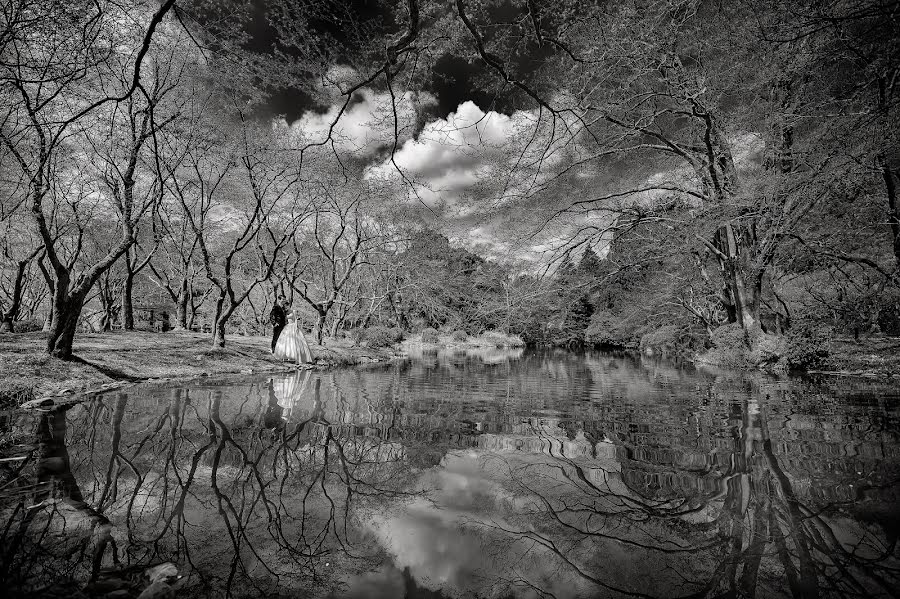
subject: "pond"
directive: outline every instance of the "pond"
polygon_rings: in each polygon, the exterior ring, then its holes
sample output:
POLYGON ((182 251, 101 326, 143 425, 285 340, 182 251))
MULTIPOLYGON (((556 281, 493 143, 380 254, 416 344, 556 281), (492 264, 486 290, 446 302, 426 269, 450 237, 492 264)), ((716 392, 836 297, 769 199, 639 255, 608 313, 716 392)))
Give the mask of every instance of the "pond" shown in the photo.
POLYGON ((862 379, 781 377, 702 372, 665 361, 597 353, 493 351, 426 354, 387 367, 197 381, 176 386, 144 385, 98 395, 65 410, 6 414, 1 422, 4 461, 0 463, 0 576, 6 596, 101 595, 116 587, 97 584, 114 573, 122 577, 170 561, 179 571, 178 597, 475 597, 894 596, 899 588, 900 389, 862 379))

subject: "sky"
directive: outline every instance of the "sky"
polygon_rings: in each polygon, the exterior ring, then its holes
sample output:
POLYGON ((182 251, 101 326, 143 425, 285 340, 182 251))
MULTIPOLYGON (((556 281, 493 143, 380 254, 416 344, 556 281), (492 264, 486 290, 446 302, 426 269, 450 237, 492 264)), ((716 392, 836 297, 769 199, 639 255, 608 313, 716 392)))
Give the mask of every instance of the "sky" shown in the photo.
MULTIPOLYGON (((563 158, 543 143, 527 143, 541 136, 546 127, 538 121, 536 111, 515 111, 511 114, 483 108, 475 101, 466 98, 447 114, 441 114, 439 98, 430 92, 405 92, 396 96, 398 122, 396 148, 391 95, 372 89, 362 89, 338 122, 332 134, 336 150, 364 161, 363 177, 369 181, 396 185, 401 198, 427 222, 442 231, 455 242, 488 257, 504 260, 512 255, 535 261, 546 242, 546 234, 531 236, 532 225, 526 211, 542 200, 538 192, 542 181, 553 173, 563 158), (541 168, 532 166, 541 158, 541 168)), ((280 123, 289 127, 297 136, 309 141, 325 140, 339 109, 338 103, 324 109, 306 110, 292 121, 287 117, 280 123)))
MULTIPOLYGON (((524 226, 530 209, 523 200, 540 186, 540 170, 550 172, 559 159, 550 153, 545 157, 546 144, 524 147, 528 140, 542 141, 534 132, 547 123, 538 122, 536 111, 513 110, 509 103, 480 88, 476 75, 484 71, 484 64, 447 55, 437 60, 426 88, 415 91, 397 89, 398 134, 396 148, 390 95, 382 87, 363 88, 352 97, 350 106, 342 116, 333 134, 337 150, 365 163, 364 178, 405 183, 405 200, 428 224, 445 233, 456 244, 495 259, 521 258, 533 262, 540 261, 540 254, 553 245, 553 232, 546 230, 533 237, 534 226, 524 226), (539 170, 529 164, 544 159, 539 170)), ((303 90, 287 86, 270 90, 261 112, 279 126, 285 126, 308 141, 325 139, 343 101, 337 84, 358 81, 360 75, 350 67, 334 65, 314 89, 303 90), (328 79, 336 84, 328 89, 328 79)), ((277 45, 277 33, 268 21, 261 1, 246 29, 251 36, 249 48, 262 53, 272 52, 277 45)), ((361 24, 383 16, 373 0, 350 0, 344 5, 361 24)), ((343 32, 323 22, 322 31, 343 41, 343 32)))
MULTIPOLYGON (((593 161, 573 168, 585 154, 583 127, 568 117, 551 129, 550 122, 536 107, 514 107, 508 98, 498 98, 479 87, 478 78, 486 69, 479 59, 467 60, 447 55, 434 61, 433 76, 414 90, 402 88, 399 77, 394 91, 395 103, 381 81, 355 92, 332 133, 334 148, 345 157, 363 165, 361 176, 366 180, 398 185, 400 199, 429 225, 450 237, 451 241, 489 258, 538 264, 561 259, 562 249, 591 236, 593 249, 604 256, 611 236, 601 230, 612 223, 609 212, 588 211, 551 218, 560 205, 621 190, 624 184, 690 184, 691 173, 663 163, 644 164, 622 161, 593 161)), ((305 91, 287 86, 270 90, 262 115, 308 142, 324 141, 345 100, 340 90, 366 77, 340 61, 339 51, 335 61, 305 91)), ((277 45, 275 31, 260 8, 247 26, 253 49, 264 54, 277 45)), ((361 24, 383 17, 373 0, 349 0, 343 5, 361 24)), ((344 32, 324 23, 316 25, 340 43, 346 41, 344 32)), ((653 193, 626 197, 620 202, 641 202, 654 199, 653 193)), ((550 101, 566 103, 568 98, 561 96, 550 101)))

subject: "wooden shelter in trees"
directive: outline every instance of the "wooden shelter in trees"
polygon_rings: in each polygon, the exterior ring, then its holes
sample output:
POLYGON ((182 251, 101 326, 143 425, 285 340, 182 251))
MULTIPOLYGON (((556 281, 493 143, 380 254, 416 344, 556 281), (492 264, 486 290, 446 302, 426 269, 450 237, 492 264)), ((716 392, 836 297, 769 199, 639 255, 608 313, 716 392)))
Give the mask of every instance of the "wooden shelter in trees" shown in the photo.
POLYGON ((162 332, 170 330, 172 327, 170 320, 170 313, 171 309, 170 305, 159 302, 138 303, 134 307, 135 326, 139 329, 147 329, 162 332))

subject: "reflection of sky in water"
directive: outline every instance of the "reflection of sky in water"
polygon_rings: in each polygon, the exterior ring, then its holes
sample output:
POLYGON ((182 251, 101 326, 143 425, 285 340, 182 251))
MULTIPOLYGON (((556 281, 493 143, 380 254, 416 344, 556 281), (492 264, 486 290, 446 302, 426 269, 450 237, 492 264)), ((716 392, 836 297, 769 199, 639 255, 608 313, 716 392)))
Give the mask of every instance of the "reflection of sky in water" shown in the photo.
POLYGON ((544 583, 543 589, 561 598, 578 596, 578 581, 553 568, 542 551, 536 551, 532 543, 510 540, 494 527, 512 525, 505 521, 505 513, 525 506, 522 498, 518 499, 501 485, 505 464, 492 463, 491 455, 478 452, 455 452, 447 455, 441 466, 423 474, 420 484, 433 490, 428 497, 398 506, 388 514, 373 515, 369 525, 377 541, 392 556, 396 569, 407 569, 423 587, 455 594, 474 595, 491 587, 495 593, 508 594, 518 590, 517 596, 528 597, 533 595, 501 577, 492 578, 492 573, 508 572, 512 576, 520 569, 544 583))
POLYGON ((63 413, 34 413, 4 422, 8 433, 34 439, 27 468, 0 493, 7 547, 0 564, 17 584, 33 584, 53 575, 87 580, 94 549, 111 566, 110 538, 124 562, 174 561, 185 571, 194 595, 219 596, 228 588, 237 596, 386 597, 540 597, 542 592, 561 598, 615 596, 621 591, 667 596, 726 593, 733 587, 758 597, 790 595, 790 585, 807 585, 813 595, 832 589, 887 595, 883 581, 897 581, 898 486, 898 391, 864 381, 777 379, 762 376, 732 377, 686 371, 667 363, 606 356, 490 350, 477 355, 448 352, 381 369, 307 373, 218 384, 208 380, 179 389, 145 386, 104 396, 63 413), (87 541, 88 552, 72 548, 87 541))

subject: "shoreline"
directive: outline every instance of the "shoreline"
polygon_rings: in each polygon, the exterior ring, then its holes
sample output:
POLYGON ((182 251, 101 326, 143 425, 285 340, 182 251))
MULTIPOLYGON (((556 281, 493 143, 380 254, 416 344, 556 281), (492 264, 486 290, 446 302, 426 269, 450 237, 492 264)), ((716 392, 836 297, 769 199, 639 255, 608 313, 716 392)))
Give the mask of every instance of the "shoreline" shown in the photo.
MULTIPOLYGON (((305 369, 325 370, 335 368, 394 362, 422 352, 495 350, 497 346, 475 337, 459 342, 443 336, 438 343, 423 343, 420 336, 409 338, 393 348, 372 348, 353 345, 347 340, 330 341, 324 346, 310 344, 316 359, 316 364, 299 366, 278 361, 270 354, 270 339, 266 337, 233 335, 227 339, 226 348, 213 348, 208 334, 179 331, 160 333, 136 331, 83 334, 76 339, 74 359, 66 362, 44 354, 45 333, 8 333, 0 335, 0 410, 62 404, 68 398, 102 392, 140 383, 167 383, 211 377, 287 373, 305 369)), ((861 340, 835 339, 828 342, 831 353, 828 367, 796 372, 800 374, 835 377, 853 377, 890 382, 900 378, 900 339, 886 337, 861 340)))
POLYGON ((138 383, 184 381, 216 376, 269 374, 307 369, 322 370, 341 367, 390 362, 407 358, 405 354, 393 349, 362 347, 339 341, 322 346, 310 343, 316 363, 309 365, 286 364, 274 358, 270 351, 270 339, 266 337, 233 335, 227 338, 225 348, 213 348, 208 334, 179 331, 160 333, 135 331, 84 334, 76 338, 73 361, 62 361, 44 353, 45 333, 7 333, 0 336, 0 410, 61 404, 61 399, 111 390, 138 383))

